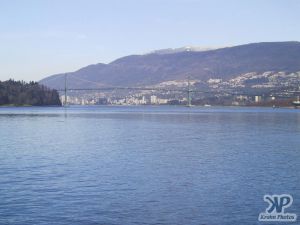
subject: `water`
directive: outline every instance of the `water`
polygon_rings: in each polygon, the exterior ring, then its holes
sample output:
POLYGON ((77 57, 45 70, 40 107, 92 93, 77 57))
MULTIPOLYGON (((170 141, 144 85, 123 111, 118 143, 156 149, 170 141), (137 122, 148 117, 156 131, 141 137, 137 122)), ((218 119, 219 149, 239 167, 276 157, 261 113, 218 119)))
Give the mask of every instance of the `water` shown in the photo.
POLYGON ((18 225, 37 224, 121 224, 156 224, 251 225, 258 224, 258 214, 265 211, 268 204, 263 201, 263 194, 291 194, 294 198, 294 202, 287 212, 300 214, 300 111, 291 109, 245 108, 215 108, 155 107, 71 107, 67 109, 59 108, 0 108, 0 224, 14 224, 18 225))

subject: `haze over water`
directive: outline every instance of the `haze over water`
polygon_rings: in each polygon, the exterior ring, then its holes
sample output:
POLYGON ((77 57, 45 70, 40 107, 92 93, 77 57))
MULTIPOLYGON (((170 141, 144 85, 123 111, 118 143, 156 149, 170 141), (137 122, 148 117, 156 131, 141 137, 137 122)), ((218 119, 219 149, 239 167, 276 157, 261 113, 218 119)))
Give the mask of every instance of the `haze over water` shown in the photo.
POLYGON ((0 224, 121 224, 182 224, 229 225, 242 224, 249 225, 258 224, 258 214, 264 212, 268 205, 263 200, 264 194, 291 194, 294 198, 294 204, 287 210, 292 213, 300 213, 300 153, 299 149, 300 111, 292 109, 246 108, 222 107, 218 108, 155 107, 146 106, 132 107, 106 107, 30 108, 1 108, 0 113, 0 224))

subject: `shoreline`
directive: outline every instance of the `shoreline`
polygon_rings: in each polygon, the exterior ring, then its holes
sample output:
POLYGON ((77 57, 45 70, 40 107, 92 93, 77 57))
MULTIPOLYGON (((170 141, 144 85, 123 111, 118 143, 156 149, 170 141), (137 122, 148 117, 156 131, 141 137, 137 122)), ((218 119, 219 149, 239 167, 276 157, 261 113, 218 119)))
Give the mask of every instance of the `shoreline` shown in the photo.
POLYGON ((252 105, 212 105, 208 106, 202 105, 193 105, 189 106, 183 105, 152 105, 148 104, 142 105, 69 105, 65 106, 61 105, 20 105, 11 104, 7 105, 0 105, 0 108, 20 108, 25 107, 23 108, 40 107, 40 108, 47 107, 57 107, 61 108, 76 107, 148 107, 146 106, 155 107, 176 107, 195 108, 206 108, 223 107, 242 108, 271 108, 276 109, 280 108, 289 109, 300 109, 300 107, 288 106, 280 106, 272 107, 274 106, 252 105))

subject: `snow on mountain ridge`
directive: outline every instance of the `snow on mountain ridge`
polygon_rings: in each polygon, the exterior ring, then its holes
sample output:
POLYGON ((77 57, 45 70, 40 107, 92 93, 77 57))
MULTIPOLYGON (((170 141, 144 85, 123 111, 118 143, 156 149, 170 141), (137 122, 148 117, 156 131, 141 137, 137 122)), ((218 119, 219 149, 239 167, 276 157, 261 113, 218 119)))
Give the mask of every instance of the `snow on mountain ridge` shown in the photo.
POLYGON ((214 50, 222 47, 215 47, 193 46, 183 46, 185 47, 177 48, 171 48, 163 49, 152 51, 148 53, 145 54, 169 54, 181 52, 190 51, 198 52, 205 51, 214 50))

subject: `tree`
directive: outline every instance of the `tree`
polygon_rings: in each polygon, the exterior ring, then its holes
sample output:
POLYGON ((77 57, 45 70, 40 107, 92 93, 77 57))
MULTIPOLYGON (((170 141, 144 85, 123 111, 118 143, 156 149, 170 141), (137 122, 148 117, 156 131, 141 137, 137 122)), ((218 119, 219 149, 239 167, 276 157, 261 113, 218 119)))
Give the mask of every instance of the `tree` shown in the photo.
POLYGON ((30 105, 34 106, 57 105, 61 105, 61 101, 60 101, 58 92, 56 90, 50 89, 46 87, 35 82, 31 82, 27 83, 23 81, 15 81, 10 79, 10 80, 2 82, 0 80, 0 105, 30 105))

